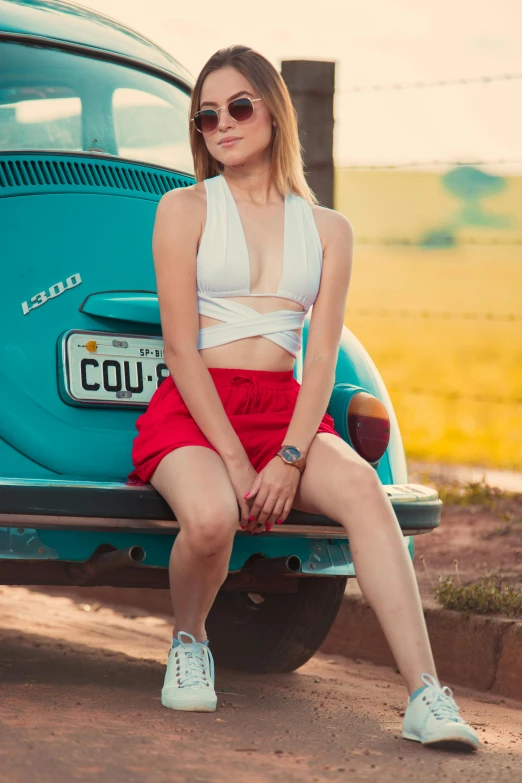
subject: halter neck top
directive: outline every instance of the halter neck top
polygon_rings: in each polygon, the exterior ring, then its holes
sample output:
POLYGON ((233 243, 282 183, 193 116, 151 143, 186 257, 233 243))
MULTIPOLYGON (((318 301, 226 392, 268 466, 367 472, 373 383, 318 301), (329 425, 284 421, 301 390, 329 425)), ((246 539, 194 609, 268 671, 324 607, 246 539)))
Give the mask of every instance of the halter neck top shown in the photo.
POLYGON ((197 292, 199 313, 223 322, 198 330, 198 349, 213 347, 250 336, 264 336, 296 356, 301 347, 301 335, 292 330, 302 328, 306 314, 316 299, 320 284, 323 255, 321 242, 310 203, 294 193, 287 194, 284 201, 284 241, 282 273, 277 292, 252 294, 250 290, 250 265, 248 248, 237 205, 224 176, 218 176, 204 180, 207 198, 207 216, 197 255, 197 292), (298 312, 286 309, 263 314, 248 306, 228 299, 234 296, 247 296, 256 297, 277 296, 298 302, 304 309, 298 312))

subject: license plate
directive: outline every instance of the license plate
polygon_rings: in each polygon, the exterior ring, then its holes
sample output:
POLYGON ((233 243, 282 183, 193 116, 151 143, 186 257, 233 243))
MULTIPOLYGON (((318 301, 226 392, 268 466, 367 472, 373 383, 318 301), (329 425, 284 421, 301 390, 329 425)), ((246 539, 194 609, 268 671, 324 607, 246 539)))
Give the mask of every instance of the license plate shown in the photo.
POLYGON ((73 331, 65 335, 63 345, 63 358, 65 387, 68 395, 77 402, 90 403, 116 404, 121 406, 146 405, 159 385, 169 374, 164 358, 164 346, 162 338, 157 337, 95 332, 73 331))

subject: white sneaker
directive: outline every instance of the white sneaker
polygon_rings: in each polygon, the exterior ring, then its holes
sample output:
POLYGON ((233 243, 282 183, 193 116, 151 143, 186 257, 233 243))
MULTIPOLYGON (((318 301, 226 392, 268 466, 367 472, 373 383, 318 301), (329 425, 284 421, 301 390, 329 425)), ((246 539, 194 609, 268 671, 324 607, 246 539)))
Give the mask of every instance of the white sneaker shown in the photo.
POLYGON ((164 685, 161 692, 162 705, 168 708, 181 710, 201 712, 211 712, 216 710, 217 698, 214 688, 214 665, 212 653, 206 644, 196 641, 194 636, 186 632, 180 631, 176 637, 180 644, 170 648, 164 685), (182 642, 181 635, 191 638, 189 642, 182 642))
POLYGON ((467 750, 476 750, 480 742, 476 732, 459 716, 459 708, 453 698, 453 694, 450 688, 440 686, 434 677, 428 674, 422 674, 421 678, 426 687, 413 701, 409 700, 404 716, 402 736, 407 739, 420 742, 424 745, 446 749, 467 750))

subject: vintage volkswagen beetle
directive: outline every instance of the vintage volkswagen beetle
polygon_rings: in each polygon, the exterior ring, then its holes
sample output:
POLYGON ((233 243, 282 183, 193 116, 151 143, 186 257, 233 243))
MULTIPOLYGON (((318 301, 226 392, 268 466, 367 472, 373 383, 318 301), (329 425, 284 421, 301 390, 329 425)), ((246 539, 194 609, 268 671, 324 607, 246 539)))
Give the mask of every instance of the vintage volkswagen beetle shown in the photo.
MULTIPOLYGON (((136 419, 168 371, 164 362, 151 247, 154 212, 162 193, 194 182, 187 128, 191 76, 174 59, 139 34, 89 10, 57 0, 0 0, 0 205, 2 277, 2 336, 0 351, 0 583, 23 585, 107 585, 127 587, 168 587, 168 557, 178 526, 170 508, 152 487, 131 485, 127 482, 136 419)), ((291 671, 304 663, 321 645, 336 615, 353 565, 344 529, 328 518, 293 511, 284 526, 254 537, 237 530, 228 578, 215 603, 207 625, 217 660, 256 671, 291 671)), ((441 502, 435 489, 408 483, 405 456, 393 407, 377 368, 357 338, 345 327, 340 346, 335 385, 328 409, 343 437, 374 466, 392 501, 413 557, 413 534, 430 530, 440 523, 441 502)), ((307 318, 295 376, 300 380, 309 322, 307 318)))

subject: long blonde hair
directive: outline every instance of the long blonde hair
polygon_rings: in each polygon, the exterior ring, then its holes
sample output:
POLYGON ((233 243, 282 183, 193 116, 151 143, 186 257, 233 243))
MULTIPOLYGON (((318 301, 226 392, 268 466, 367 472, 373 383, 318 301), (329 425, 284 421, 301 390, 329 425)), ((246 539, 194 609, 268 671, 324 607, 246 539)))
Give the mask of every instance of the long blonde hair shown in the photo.
MULTIPOLYGON (((278 191, 284 196, 292 192, 317 205, 318 200, 306 181, 303 167, 302 148, 299 138, 297 115, 285 82, 273 65, 262 55, 249 47, 241 45, 234 45, 219 50, 209 58, 199 74, 192 92, 190 110, 190 119, 199 109, 202 86, 206 77, 211 73, 227 66, 233 67, 249 81, 264 102, 277 126, 273 126, 271 144, 271 158, 272 180, 278 191)), ((223 169, 222 164, 212 157, 208 151, 203 136, 195 127, 194 122, 190 122, 190 144, 193 156, 196 179, 200 181, 220 174, 223 169)))

